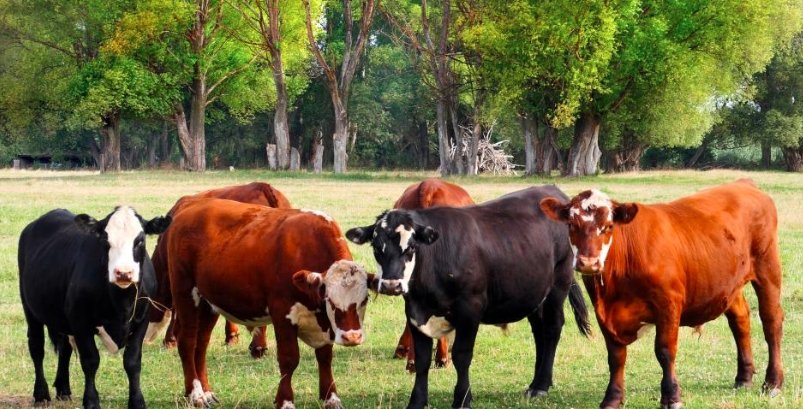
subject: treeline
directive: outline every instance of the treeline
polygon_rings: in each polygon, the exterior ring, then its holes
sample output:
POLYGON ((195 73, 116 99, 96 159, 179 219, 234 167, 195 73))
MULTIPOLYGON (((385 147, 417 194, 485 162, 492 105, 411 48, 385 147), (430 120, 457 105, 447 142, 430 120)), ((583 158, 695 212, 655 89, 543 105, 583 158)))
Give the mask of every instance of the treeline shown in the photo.
POLYGON ((780 149, 786 170, 799 171, 803 165, 803 0, 642 1, 420 0, 103 0, 0 0, 0 158, 6 166, 16 154, 47 155, 112 171, 138 167, 179 166, 194 171, 230 166, 273 166, 282 169, 321 161, 339 174, 352 166, 372 168, 439 168, 442 174, 478 174, 489 145, 498 142, 528 174, 584 175, 638 169, 642 163, 699 166, 717 147, 750 146, 761 150, 760 166, 772 166, 772 151, 780 149))

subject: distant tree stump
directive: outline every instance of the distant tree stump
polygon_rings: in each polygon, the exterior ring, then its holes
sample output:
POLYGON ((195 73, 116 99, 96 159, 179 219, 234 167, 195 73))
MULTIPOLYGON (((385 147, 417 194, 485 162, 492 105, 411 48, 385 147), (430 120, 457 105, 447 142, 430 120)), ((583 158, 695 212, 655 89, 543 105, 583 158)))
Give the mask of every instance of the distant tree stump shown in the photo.
POLYGON ((300 154, 298 150, 294 147, 292 149, 291 147, 290 162, 290 170, 293 171, 299 171, 300 169, 300 154))
POLYGON ((324 147, 322 143, 318 143, 314 146, 313 157, 313 165, 314 173, 322 173, 323 158, 324 152, 324 147))
POLYGON ((266 151, 268 163, 269 170, 277 170, 277 146, 274 144, 266 144, 266 151))

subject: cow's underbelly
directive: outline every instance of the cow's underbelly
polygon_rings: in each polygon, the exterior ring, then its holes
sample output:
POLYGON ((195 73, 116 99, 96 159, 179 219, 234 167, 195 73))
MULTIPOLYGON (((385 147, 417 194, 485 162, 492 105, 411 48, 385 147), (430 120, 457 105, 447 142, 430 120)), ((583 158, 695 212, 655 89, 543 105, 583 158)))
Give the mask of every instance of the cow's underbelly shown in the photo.
POLYGON ((238 317, 218 307, 210 302, 210 306, 214 312, 224 317, 228 320, 239 324, 248 326, 252 327, 269 325, 272 321, 269 312, 268 308, 265 308, 265 315, 246 318, 238 317))
POLYGON ((433 315, 429 317, 426 322, 419 322, 414 318, 410 318, 410 323, 416 327, 424 334, 432 338, 438 338, 447 335, 455 329, 452 325, 446 318, 447 317, 433 315))
POLYGON ((191 296, 196 307, 200 306, 202 302, 208 303, 214 313, 218 314, 233 322, 248 326, 263 326, 272 323, 269 309, 266 302, 248 301, 247 297, 222 297, 215 292, 194 287, 191 291, 191 296))

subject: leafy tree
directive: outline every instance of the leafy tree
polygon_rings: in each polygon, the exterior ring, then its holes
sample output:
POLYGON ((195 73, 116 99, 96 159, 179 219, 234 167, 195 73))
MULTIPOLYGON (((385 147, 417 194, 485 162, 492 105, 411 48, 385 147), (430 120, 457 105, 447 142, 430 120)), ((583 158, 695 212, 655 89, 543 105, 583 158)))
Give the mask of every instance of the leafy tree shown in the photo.
POLYGON ((352 10, 352 0, 342 0, 342 10, 335 1, 324 4, 328 31, 325 41, 317 42, 314 28, 310 0, 302 0, 306 15, 305 19, 308 44, 317 62, 325 77, 327 87, 330 93, 334 115, 335 124, 333 136, 334 166, 334 173, 345 173, 347 169, 347 146, 351 125, 349 119, 348 103, 351 92, 351 87, 359 62, 370 36, 369 29, 373 20, 377 0, 361 0, 356 35, 354 25, 355 16, 352 10), (331 30, 337 25, 333 24, 338 17, 343 19, 342 39, 338 38, 331 30), (340 68, 335 65, 339 62, 340 68))

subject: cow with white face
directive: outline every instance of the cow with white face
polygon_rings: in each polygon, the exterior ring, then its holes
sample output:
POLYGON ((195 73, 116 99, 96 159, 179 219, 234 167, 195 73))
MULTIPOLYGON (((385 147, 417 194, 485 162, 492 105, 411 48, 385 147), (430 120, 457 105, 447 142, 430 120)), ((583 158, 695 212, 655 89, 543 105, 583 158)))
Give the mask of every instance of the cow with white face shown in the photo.
POLYGON ((370 241, 377 264, 378 291, 383 294, 392 295, 406 294, 409 290, 409 282, 416 263, 416 252, 419 245, 430 245, 438 239, 438 234, 432 227, 416 225, 408 211, 402 210, 391 210, 383 213, 377 218, 374 225, 350 229, 346 234, 347 238, 359 245, 370 241))
POLYGON ((632 221, 638 211, 637 205, 630 203, 620 203, 612 201, 606 194, 595 189, 582 192, 573 198, 568 205, 553 197, 544 199, 540 205, 545 214, 554 220, 567 223, 569 227, 569 235, 575 257, 574 268, 584 274, 598 274, 603 268, 614 238, 614 224, 626 224, 632 221))
POLYGON ((584 334, 590 333, 587 312, 580 289, 574 282, 572 271, 572 256, 565 227, 546 218, 537 205, 546 196, 566 196, 553 185, 522 190, 476 206, 454 207, 436 207, 414 210, 397 209, 382 213, 372 225, 351 228, 345 236, 356 244, 370 243, 379 268, 380 292, 393 295, 404 294, 406 319, 410 325, 414 345, 416 380, 407 408, 420 409, 428 404, 428 372, 432 357, 432 338, 454 335, 452 355, 457 377, 452 408, 470 408, 472 399, 469 381, 469 372, 475 340, 480 324, 502 325, 528 318, 537 348, 534 377, 524 393, 532 397, 546 394, 552 383, 552 371, 557 345, 564 321, 563 302, 568 297, 578 325, 584 334))
POLYGON ((160 234, 170 225, 171 217, 157 217, 147 222, 129 206, 120 206, 100 221, 85 214, 75 215, 63 209, 53 210, 28 225, 20 236, 19 251, 20 293, 28 327, 28 344, 36 374, 33 394, 36 405, 48 405, 50 397, 42 366, 44 353, 44 330, 46 326, 59 356, 58 372, 55 379, 56 399, 68 400, 72 397, 69 382, 69 361, 74 348, 78 351, 85 378, 83 408, 99 408, 99 400, 94 381, 100 357, 93 337, 98 336, 111 354, 125 347, 123 364, 129 379, 129 408, 146 408, 140 387, 141 347, 147 325, 148 298, 155 295, 157 284, 151 262, 145 247, 145 234, 160 234))

